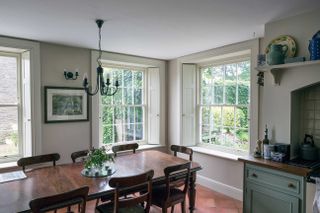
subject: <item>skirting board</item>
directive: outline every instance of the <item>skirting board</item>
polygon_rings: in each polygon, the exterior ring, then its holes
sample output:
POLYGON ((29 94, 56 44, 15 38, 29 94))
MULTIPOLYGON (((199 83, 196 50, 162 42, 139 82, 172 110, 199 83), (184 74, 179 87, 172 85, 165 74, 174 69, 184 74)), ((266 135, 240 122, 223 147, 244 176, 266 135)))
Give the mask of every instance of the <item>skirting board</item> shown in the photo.
POLYGON ((213 190, 220 193, 238 200, 243 201, 243 190, 233 187, 217 181, 211 179, 201 175, 197 175, 197 183, 213 190))

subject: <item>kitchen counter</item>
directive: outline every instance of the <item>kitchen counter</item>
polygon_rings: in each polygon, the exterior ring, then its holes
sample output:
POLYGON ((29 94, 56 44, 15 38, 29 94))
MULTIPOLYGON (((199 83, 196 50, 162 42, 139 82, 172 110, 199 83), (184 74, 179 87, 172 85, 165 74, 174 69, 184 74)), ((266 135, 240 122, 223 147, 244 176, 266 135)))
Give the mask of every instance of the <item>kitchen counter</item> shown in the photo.
POLYGON ((269 160, 266 160, 262 158, 255 158, 252 156, 248 156, 244 157, 239 157, 238 160, 244 162, 244 163, 248 163, 264 167, 281 171, 297 175, 305 177, 309 176, 308 175, 310 171, 311 173, 311 169, 299 167, 291 165, 284 163, 277 162, 269 160))

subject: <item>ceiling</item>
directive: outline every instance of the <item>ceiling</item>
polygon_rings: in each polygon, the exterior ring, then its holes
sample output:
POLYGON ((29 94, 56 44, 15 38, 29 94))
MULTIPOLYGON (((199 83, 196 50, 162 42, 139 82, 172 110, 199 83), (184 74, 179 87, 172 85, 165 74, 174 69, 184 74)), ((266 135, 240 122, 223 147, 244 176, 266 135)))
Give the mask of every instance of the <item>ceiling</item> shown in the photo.
POLYGON ((102 50, 162 59, 170 59, 228 44, 263 36, 264 32, 264 24, 270 21, 294 15, 320 7, 320 0, 212 0, 23 0, 0 0, 0 35, 24 38, 42 41, 88 48, 97 49, 97 27, 94 20, 98 18, 106 20, 102 30, 102 50))

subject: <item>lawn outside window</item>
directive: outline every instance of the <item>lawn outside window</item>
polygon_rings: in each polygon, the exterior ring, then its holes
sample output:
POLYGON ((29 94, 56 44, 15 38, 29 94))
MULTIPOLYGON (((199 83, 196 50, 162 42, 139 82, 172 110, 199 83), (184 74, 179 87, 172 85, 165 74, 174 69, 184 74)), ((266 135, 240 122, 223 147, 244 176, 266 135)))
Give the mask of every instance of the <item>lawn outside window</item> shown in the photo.
POLYGON ((200 144, 205 145, 212 145, 221 150, 229 150, 229 152, 239 153, 240 152, 246 153, 249 151, 250 125, 249 119, 250 113, 250 61, 248 58, 244 58, 237 61, 200 67, 199 79, 200 86, 199 121, 199 128, 200 144))

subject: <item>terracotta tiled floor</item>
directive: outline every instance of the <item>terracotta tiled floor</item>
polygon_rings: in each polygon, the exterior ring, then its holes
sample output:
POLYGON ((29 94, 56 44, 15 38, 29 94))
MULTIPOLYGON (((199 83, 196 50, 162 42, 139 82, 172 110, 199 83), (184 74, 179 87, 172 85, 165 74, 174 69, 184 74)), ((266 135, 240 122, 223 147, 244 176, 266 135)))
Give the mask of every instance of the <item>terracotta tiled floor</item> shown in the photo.
MULTIPOLYGON (((197 186, 197 190, 196 209, 195 213, 242 213, 242 202, 226 196, 222 194, 213 191, 205 187, 198 185, 197 186)), ((87 203, 87 213, 94 213, 94 210, 95 202, 92 201, 87 203)), ((161 209, 156 207, 152 207, 150 213, 161 213, 161 209)), ((180 206, 176 205, 174 213, 181 213, 180 206)), ((168 209, 168 212, 170 212, 170 209, 168 209)), ((188 209, 188 204, 187 207, 188 209)))

